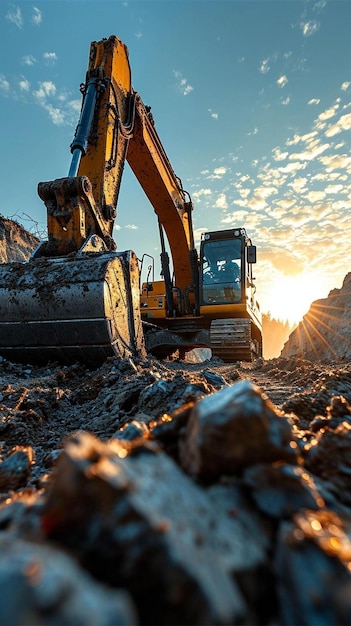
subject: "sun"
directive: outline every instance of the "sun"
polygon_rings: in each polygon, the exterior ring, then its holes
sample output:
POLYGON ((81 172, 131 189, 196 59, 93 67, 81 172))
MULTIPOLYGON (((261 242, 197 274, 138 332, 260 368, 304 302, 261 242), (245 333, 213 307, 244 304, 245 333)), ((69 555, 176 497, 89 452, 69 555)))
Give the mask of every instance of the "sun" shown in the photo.
POLYGON ((288 322, 292 325, 300 322, 309 309, 311 304, 314 300, 326 297, 328 293, 325 282, 322 277, 308 273, 302 273, 294 276, 285 276, 281 275, 273 280, 269 288, 269 292, 266 296, 268 303, 267 309, 273 318, 288 322))

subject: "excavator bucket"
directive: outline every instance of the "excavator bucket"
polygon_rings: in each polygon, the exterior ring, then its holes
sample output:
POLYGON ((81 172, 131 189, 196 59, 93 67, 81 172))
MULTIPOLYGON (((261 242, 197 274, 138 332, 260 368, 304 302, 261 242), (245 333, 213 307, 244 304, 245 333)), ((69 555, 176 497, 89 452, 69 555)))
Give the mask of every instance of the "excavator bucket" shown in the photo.
POLYGON ((144 356, 144 347, 139 300, 139 270, 137 260, 133 252, 112 252, 99 255, 94 254, 76 255, 72 258, 42 258, 24 263, 0 264, 0 354, 10 360, 28 363, 45 363, 49 361, 69 362, 80 361, 92 364, 103 362, 109 356, 127 357, 132 356, 144 356))

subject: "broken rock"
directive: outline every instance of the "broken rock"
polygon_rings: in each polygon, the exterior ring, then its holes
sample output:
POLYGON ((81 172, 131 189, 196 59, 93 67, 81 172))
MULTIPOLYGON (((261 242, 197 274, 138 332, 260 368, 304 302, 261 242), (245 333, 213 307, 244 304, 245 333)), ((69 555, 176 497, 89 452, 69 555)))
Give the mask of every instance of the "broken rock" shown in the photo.
POLYGON ((315 484, 313 476, 304 469, 300 467, 283 463, 269 464, 259 463, 248 468, 244 471, 243 478, 245 484, 250 487, 252 496, 257 505, 261 511, 270 516, 279 518, 290 517, 295 513, 304 508, 313 509, 317 509, 324 507, 325 503, 315 484))
POLYGON ((34 450, 30 447, 17 446, 1 464, 0 462, 0 491, 4 492, 17 489, 26 485, 31 472, 31 468, 34 461, 34 450))
POLYGON ((250 464, 262 462, 286 461, 295 464, 298 458, 297 444, 294 439, 288 419, 282 415, 259 389, 248 380, 244 380, 222 389, 216 393, 202 399, 194 407, 190 415, 180 453, 181 462, 186 471, 195 477, 203 479, 214 479, 223 474, 232 474, 250 464))
POLYGON ((163 453, 156 453, 147 448, 139 447, 129 455, 123 441, 114 440, 106 445, 88 433, 80 432, 68 441, 59 462, 43 518, 43 526, 48 537, 65 545, 95 577, 113 586, 124 587, 131 593, 139 612, 141 623, 156 624, 189 624, 195 625, 244 623, 246 611, 245 602, 228 569, 227 550, 236 550, 237 542, 229 531, 225 537, 225 525, 220 524, 211 499, 181 471, 173 461, 163 453))
POLYGON ((280 613, 283 625, 297 624, 327 626, 346 626, 351 624, 351 602, 350 598, 351 578, 349 567, 351 556, 351 544, 337 515, 327 511, 313 511, 305 510, 294 516, 294 522, 284 522, 279 530, 275 565, 277 580, 277 591, 280 607, 280 613))
POLYGON ((110 590, 95 581, 74 562, 69 556, 50 547, 19 540, 14 541, 13 536, 4 534, 0 540, 0 623, 7 626, 26 626, 30 625, 67 626, 74 624, 78 626, 92 625, 107 626, 133 626, 137 625, 136 614, 131 598, 126 592, 119 590, 110 590))

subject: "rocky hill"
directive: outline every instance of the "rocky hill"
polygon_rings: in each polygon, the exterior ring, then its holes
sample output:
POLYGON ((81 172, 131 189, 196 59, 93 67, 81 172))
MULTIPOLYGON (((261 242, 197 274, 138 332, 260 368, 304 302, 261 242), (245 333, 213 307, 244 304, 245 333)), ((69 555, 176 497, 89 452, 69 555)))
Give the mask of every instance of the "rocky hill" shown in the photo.
POLYGON ((0 215, 0 263, 15 262, 21 262, 27 260, 34 249, 35 249, 39 242, 38 238, 27 231, 23 226, 16 222, 0 215))
POLYGON ((345 276, 342 287, 338 289, 333 289, 325 299, 320 299, 313 302, 308 312, 285 344, 281 353, 283 358, 302 357, 312 361, 350 360, 351 356, 351 272, 345 276))

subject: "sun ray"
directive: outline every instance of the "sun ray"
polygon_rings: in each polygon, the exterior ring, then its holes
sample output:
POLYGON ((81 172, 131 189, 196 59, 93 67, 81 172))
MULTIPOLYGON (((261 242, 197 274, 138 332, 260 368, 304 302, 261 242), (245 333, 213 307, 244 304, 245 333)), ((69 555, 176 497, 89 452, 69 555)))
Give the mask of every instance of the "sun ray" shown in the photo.
POLYGON ((340 321, 340 313, 344 312, 344 307, 332 304, 331 305, 325 301, 317 301, 312 303, 310 309, 292 335, 293 340, 295 343, 295 348, 302 357, 305 354, 312 353, 315 357, 319 361, 324 352, 331 357, 339 357, 338 353, 334 346, 337 345, 342 345, 345 338, 338 330, 338 325, 340 321))

